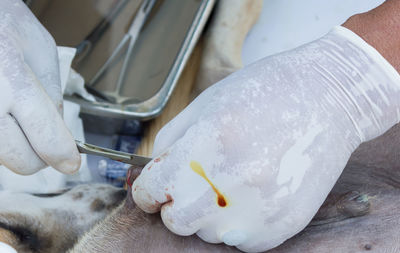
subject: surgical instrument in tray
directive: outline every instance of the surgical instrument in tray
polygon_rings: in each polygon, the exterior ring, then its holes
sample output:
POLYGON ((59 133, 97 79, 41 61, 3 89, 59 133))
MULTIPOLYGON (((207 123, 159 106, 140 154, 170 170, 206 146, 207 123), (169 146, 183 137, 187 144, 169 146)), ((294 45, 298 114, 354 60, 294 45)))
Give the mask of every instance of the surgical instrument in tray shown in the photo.
POLYGON ((108 28, 109 28, 111 24, 128 2, 128 0, 118 0, 114 5, 110 11, 86 37, 76 47, 77 51, 73 63, 75 65, 83 61, 103 35, 108 28))
MULTIPOLYGON (((128 42, 129 42, 126 54, 125 53, 123 64, 118 78, 116 92, 117 94, 120 89, 124 81, 127 69, 129 64, 129 60, 136 41, 141 30, 147 18, 153 7, 156 0, 143 0, 130 26, 128 32, 124 36, 122 40, 114 50, 111 55, 94 76, 85 86, 93 88, 101 76, 106 72, 113 62, 117 56, 128 42)), ((112 98, 109 99, 113 100, 112 98)))

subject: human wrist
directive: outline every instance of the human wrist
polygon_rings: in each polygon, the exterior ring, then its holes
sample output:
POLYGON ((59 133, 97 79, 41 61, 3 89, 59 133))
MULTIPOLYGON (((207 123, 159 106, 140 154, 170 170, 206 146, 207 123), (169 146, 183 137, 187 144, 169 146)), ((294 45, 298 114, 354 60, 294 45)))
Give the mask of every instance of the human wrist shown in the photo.
POLYGON ((370 45, 376 49, 399 73, 400 71, 400 54, 398 51, 400 48, 400 17, 398 14, 400 11, 400 1, 396 0, 389 0, 378 7, 365 13, 357 14, 349 18, 342 26, 354 32, 370 45))

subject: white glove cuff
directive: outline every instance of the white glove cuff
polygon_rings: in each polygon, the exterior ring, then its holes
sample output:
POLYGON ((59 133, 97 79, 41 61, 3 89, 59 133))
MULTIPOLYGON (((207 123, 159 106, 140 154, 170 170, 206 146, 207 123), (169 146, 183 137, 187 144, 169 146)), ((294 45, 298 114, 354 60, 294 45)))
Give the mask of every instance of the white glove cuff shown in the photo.
POLYGON ((342 26, 336 26, 329 32, 338 36, 344 37, 351 42, 356 45, 366 53, 381 67, 383 72, 396 84, 400 87, 400 75, 396 70, 378 51, 359 36, 352 31, 342 26))
POLYGON ((381 135, 400 120, 400 75, 388 61, 376 50, 355 33, 341 26, 337 26, 321 39, 314 42, 327 60, 322 62, 322 77, 332 79, 333 86, 327 87, 329 91, 338 94, 337 100, 340 105, 346 112, 355 128, 361 142, 369 140, 381 135), (325 75, 324 69, 328 71, 328 75, 325 75))

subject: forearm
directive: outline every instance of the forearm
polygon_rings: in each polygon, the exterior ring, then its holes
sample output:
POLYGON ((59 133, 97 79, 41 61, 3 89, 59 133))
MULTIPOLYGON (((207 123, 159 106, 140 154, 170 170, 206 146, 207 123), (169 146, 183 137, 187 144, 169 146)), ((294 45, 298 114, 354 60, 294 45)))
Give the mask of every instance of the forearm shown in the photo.
POLYGON ((400 55, 398 51, 400 48, 400 15, 398 15, 400 11, 400 1, 396 0, 388 0, 378 7, 370 11, 352 16, 343 25, 343 26, 353 31, 373 47, 399 72, 400 70, 400 55))

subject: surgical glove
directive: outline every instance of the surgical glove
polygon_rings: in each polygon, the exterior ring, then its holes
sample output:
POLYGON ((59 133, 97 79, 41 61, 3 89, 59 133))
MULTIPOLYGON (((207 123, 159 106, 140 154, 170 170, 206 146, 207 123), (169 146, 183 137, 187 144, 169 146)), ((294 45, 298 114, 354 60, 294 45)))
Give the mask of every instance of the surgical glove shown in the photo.
POLYGON ((146 212, 153 213, 160 210, 164 224, 173 232, 180 235, 196 234, 205 241, 213 243, 223 242, 249 252, 264 251, 277 246, 303 229, 311 220, 336 182, 353 151, 363 142, 379 136, 400 120, 400 77, 394 68, 373 48, 351 31, 341 27, 337 27, 320 39, 288 52, 265 58, 229 76, 208 89, 197 98, 182 112, 162 129, 156 138, 154 151, 155 159, 147 165, 134 183, 132 189, 133 197, 138 206, 146 212))
POLYGON ((21 0, 1 0, 0 5, 0 163, 19 174, 31 174, 48 165, 64 173, 74 173, 80 166, 80 157, 73 139, 62 119, 62 96, 61 92, 58 59, 55 42, 51 36, 34 16, 21 0))

